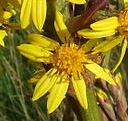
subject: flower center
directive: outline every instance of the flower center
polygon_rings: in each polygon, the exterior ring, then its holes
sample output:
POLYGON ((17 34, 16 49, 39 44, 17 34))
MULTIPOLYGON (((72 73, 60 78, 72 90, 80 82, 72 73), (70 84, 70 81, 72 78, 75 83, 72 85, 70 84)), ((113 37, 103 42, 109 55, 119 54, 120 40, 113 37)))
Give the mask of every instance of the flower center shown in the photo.
POLYGON ((63 45, 57 48, 56 48, 55 52, 52 56, 51 60, 54 66, 56 66, 60 72, 64 71, 69 75, 73 74, 77 74, 78 72, 82 72, 83 68, 83 65, 86 61, 84 50, 80 48, 74 44, 70 44, 70 46, 69 46, 65 44, 63 44, 63 45))
POLYGON ((123 35, 127 40, 128 36, 128 8, 125 8, 124 10, 120 12, 118 19, 119 25, 118 30, 122 36, 123 35))

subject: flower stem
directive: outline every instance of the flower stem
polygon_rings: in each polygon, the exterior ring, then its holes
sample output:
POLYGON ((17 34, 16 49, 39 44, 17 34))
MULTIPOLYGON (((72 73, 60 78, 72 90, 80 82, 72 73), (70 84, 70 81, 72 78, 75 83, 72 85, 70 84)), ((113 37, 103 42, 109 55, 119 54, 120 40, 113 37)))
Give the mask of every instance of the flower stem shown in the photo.
POLYGON ((100 116, 98 107, 96 98, 94 92, 93 88, 91 87, 87 87, 87 93, 88 105, 88 109, 87 110, 81 109, 81 110, 83 121, 101 121, 101 116, 100 116))

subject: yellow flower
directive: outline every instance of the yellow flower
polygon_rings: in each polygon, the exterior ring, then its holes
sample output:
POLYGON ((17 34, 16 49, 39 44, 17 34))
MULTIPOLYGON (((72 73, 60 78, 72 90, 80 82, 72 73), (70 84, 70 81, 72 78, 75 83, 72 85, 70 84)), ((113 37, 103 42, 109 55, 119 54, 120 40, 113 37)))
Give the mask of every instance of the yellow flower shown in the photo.
POLYGON ((48 93, 47 107, 49 113, 53 112, 60 104, 61 102, 65 97, 65 95, 71 86, 73 86, 75 93, 76 97, 83 108, 87 110, 88 106, 86 95, 86 87, 91 79, 90 72, 92 75, 94 74, 101 78, 105 80, 109 83, 113 85, 116 85, 114 81, 111 77, 102 67, 97 64, 97 61, 99 56, 95 54, 91 54, 91 46, 89 46, 90 49, 86 49, 84 48, 88 47, 88 44, 78 45, 73 42, 73 38, 71 37, 69 32, 63 21, 63 17, 61 13, 57 11, 56 10, 55 23, 55 28, 57 32, 58 35, 63 43, 61 46, 58 42, 57 42, 49 38, 42 35, 34 34, 28 35, 27 41, 31 44, 21 44, 21 45, 17 47, 21 54, 30 59, 37 62, 42 62, 46 64, 51 64, 51 69, 48 70, 45 74, 37 73, 36 77, 34 77, 28 81, 36 82, 37 81, 32 99, 34 101, 38 99, 44 95, 44 94, 48 93))
POLYGON ((22 28, 26 28, 30 23, 32 20, 36 28, 40 31, 42 30, 43 25, 45 21, 46 15, 46 8, 47 10, 46 0, 22 0, 21 3, 22 7, 21 8, 20 21, 21 19, 21 26, 22 28))
POLYGON ((86 38, 92 39, 96 38, 100 38, 110 36, 115 34, 116 33, 120 34, 122 36, 126 39, 128 38, 128 32, 127 34, 128 30, 128 7, 125 8, 125 9, 121 11, 117 17, 115 16, 111 17, 101 20, 98 21, 91 24, 90 27, 92 29, 83 29, 79 31, 78 30, 78 34, 86 38))
POLYGON ((78 30, 78 34, 84 37, 84 38, 93 39, 106 37, 114 35, 113 39, 109 40, 107 40, 103 42, 93 49, 98 52, 100 52, 102 50, 107 51, 111 49, 117 45, 121 43, 122 45, 122 51, 119 61, 118 61, 116 66, 114 67, 112 71, 114 72, 120 64, 123 58, 127 47, 128 33, 128 7, 125 8, 125 9, 120 12, 118 16, 115 16, 111 17, 101 20, 98 21, 91 24, 90 27, 92 29, 83 29, 79 31, 78 30))
MULTIPOLYGON (((5 25, 7 21, 10 17, 11 19, 11 16, 15 14, 15 12, 12 5, 9 4, 8 1, 4 0, 1 0, 0 5, 0 23, 1 29, 4 25, 4 23, 5 25)), ((4 46, 4 41, 3 40, 6 35, 7 37, 7 34, 5 30, 0 30, 0 45, 3 46, 4 46)))

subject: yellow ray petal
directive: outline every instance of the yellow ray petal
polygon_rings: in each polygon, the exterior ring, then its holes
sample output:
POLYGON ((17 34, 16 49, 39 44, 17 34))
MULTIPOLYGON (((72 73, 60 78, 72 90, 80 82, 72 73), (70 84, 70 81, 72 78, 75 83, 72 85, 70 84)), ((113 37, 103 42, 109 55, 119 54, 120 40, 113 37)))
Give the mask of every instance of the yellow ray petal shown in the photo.
POLYGON ((46 0, 32 0, 32 19, 35 26, 39 31, 41 31, 45 21, 46 15, 46 8, 47 10, 46 0))
POLYGON ((89 52, 96 44, 99 40, 100 39, 92 39, 88 40, 85 44, 82 45, 83 50, 84 48, 85 53, 89 52))
POLYGON ((34 56, 28 53, 25 53, 21 51, 19 52, 25 57, 31 60, 36 62, 40 62, 49 63, 50 62, 50 58, 48 57, 40 57, 34 56))
POLYGON ((31 11, 32 20, 36 28, 38 29, 37 16, 37 7, 36 3, 37 5, 37 0, 32 0, 32 4, 31 8, 32 6, 31 11))
POLYGON ((55 20, 54 25, 54 26, 58 36, 63 43, 66 43, 66 38, 64 38, 63 34, 60 30, 55 20))
POLYGON ((94 87, 95 90, 98 97, 103 101, 106 99, 104 98, 108 98, 107 94, 102 90, 99 88, 98 87, 94 87))
POLYGON ((29 25, 30 21, 31 9, 31 5, 32 1, 30 0, 23 0, 23 4, 22 4, 20 17, 21 23, 21 27, 24 28, 25 28, 29 25))
POLYGON ((40 57, 49 57, 52 53, 49 51, 48 51, 37 45, 27 44, 22 44, 19 46, 17 46, 17 48, 20 52, 24 53, 29 54, 37 58, 40 57))
POLYGON ((91 63, 89 64, 85 64, 85 67, 97 76, 105 80, 109 83, 113 85, 116 85, 115 81, 114 81, 110 75, 105 71, 104 70, 102 67, 95 63, 91 63))
POLYGON ((63 15, 58 11, 56 11, 56 13, 54 25, 57 33, 62 42, 65 43, 66 37, 68 40, 70 36, 69 31, 68 31, 63 19, 63 15))
POLYGON ((95 54, 99 52, 103 52, 107 51, 111 49, 117 45, 122 42, 123 38, 123 37, 118 36, 118 37, 108 40, 106 40, 97 45, 93 50, 94 52, 91 54, 95 54))
POLYGON ((33 95, 32 100, 34 101, 38 99, 50 90, 50 89, 54 84, 55 83, 57 78, 56 74, 55 74, 57 70, 53 68, 51 69, 37 82, 33 95))
POLYGON ((37 2, 37 6, 36 10, 37 14, 37 20, 38 28, 36 28, 40 31, 41 31, 45 21, 46 16, 46 12, 47 8, 46 0, 36 0, 37 2))
POLYGON ((67 28, 65 24, 63 19, 63 15, 58 11, 56 11, 56 12, 55 16, 56 14, 55 19, 56 23, 58 27, 61 31, 66 30, 67 30, 67 28))
POLYGON ((4 20, 5 19, 9 19, 12 15, 13 14, 7 11, 5 11, 3 15, 4 20))
POLYGON ((109 17, 109 18, 101 20, 98 21, 90 25, 91 28, 96 31, 108 30, 115 29, 119 26, 118 19, 117 17, 109 17))
POLYGON ((84 0, 67 0, 67 1, 72 3, 75 4, 85 4, 87 2, 84 0))
POLYGON ((120 72, 118 72, 115 76, 116 83, 119 85, 122 84, 122 76, 120 72))
POLYGON ((54 41, 54 40, 42 35, 38 34, 29 34, 27 38, 27 42, 31 43, 32 44, 39 45, 43 47, 49 48, 51 50, 52 49, 53 50, 55 46, 58 46, 60 44, 58 42, 54 41))
POLYGON ((117 63, 113 69, 112 68, 112 72, 113 72, 118 68, 122 61, 124 57, 127 47, 127 42, 126 38, 123 42, 122 48, 121 55, 117 63))
POLYGON ((87 109, 88 107, 87 99, 86 94, 86 89, 85 80, 84 82, 83 78, 79 79, 75 80, 77 79, 72 78, 72 81, 71 79, 75 92, 76 96, 79 102, 84 109, 87 109))
POLYGON ((40 80, 43 75, 44 71, 40 70, 42 71, 40 71, 37 73, 35 74, 37 75, 35 75, 28 80, 29 83, 36 83, 40 80))
POLYGON ((79 31, 78 30, 78 35, 79 35, 85 38, 92 39, 100 38, 110 36, 115 34, 116 32, 116 30, 112 29, 114 30, 110 30, 98 31, 94 31, 90 29, 83 29, 79 31))
POLYGON ((3 46, 4 46, 4 41, 3 40, 6 35, 7 37, 7 34, 5 30, 0 30, 0 45, 3 46))
MULTIPOLYGON (((27 81, 30 83, 35 83, 39 81, 39 78, 40 80, 45 73, 46 73, 45 69, 40 69, 42 70, 39 70, 35 72, 33 77, 32 77, 27 81)), ((30 61, 30 63, 31 63, 31 62, 30 61)))
POLYGON ((67 80, 67 77, 63 76, 65 77, 61 77, 64 75, 59 75, 55 85, 53 87, 50 91, 50 95, 49 95, 47 103, 48 113, 52 113, 60 104, 65 97, 65 95, 67 91, 69 83, 69 80, 67 80))

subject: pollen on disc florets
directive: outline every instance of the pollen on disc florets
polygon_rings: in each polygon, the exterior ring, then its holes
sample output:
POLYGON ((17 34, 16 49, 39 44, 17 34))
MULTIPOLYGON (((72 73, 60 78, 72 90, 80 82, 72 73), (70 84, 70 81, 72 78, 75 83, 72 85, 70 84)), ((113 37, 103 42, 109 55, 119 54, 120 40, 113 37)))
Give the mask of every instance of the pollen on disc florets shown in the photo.
POLYGON ((78 46, 74 44, 70 44, 70 46, 66 45, 68 44, 63 44, 63 45, 55 49, 55 53, 52 55, 51 60, 53 64, 53 66, 55 66, 59 69, 57 70, 61 72, 65 71, 68 75, 77 74, 78 72, 82 72, 83 68, 83 65, 86 61, 85 53, 83 49, 78 46))
POLYGON ((118 19, 119 25, 118 30, 122 36, 124 36, 127 40, 128 38, 128 8, 125 8, 124 10, 120 12, 118 19))

